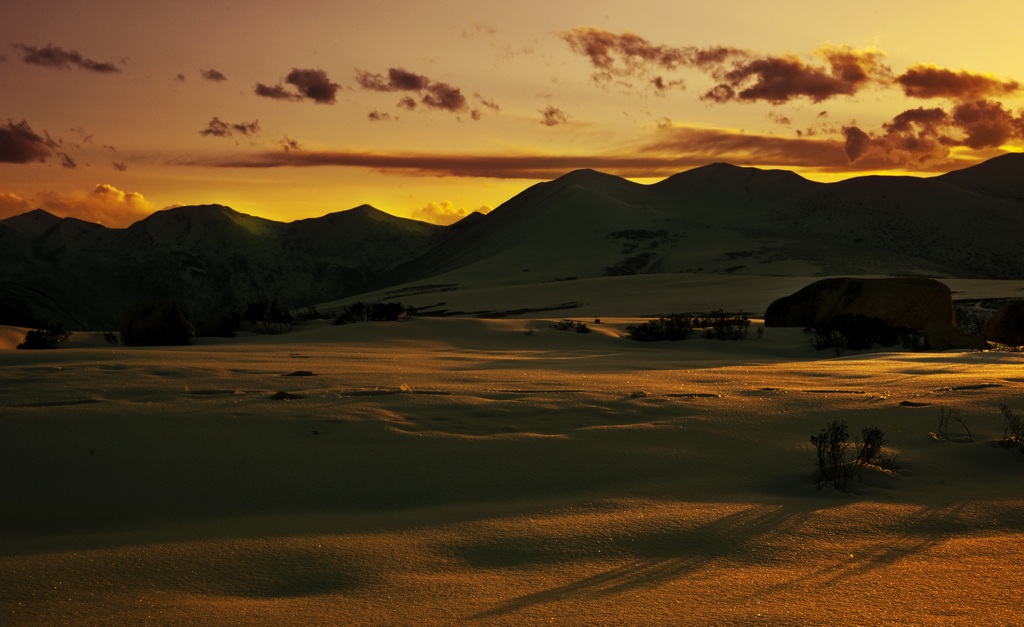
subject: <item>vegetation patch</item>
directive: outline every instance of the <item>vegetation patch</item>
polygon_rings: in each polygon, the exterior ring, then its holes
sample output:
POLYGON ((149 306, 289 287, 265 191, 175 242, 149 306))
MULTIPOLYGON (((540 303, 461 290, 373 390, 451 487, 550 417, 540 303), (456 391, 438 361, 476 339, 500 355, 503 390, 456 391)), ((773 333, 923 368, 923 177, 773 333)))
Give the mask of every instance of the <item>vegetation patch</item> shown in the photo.
POLYGON ((561 331, 569 331, 579 333, 590 333, 591 329, 584 322, 573 320, 562 320, 562 321, 552 324, 550 328, 561 331))
POLYGON ((838 314, 827 322, 804 330, 811 335, 811 344, 816 350, 834 349, 838 355, 847 350, 865 350, 877 345, 889 347, 901 344, 906 348, 916 348, 920 343, 922 335, 919 331, 893 325, 879 318, 858 314, 838 314))
POLYGON ((66 341, 73 332, 63 330, 60 326, 31 330, 27 332, 23 341, 15 347, 21 350, 54 349, 60 343, 66 341))
POLYGON ((735 314, 727 313, 719 308, 708 313, 694 314, 674 313, 627 327, 627 332, 632 339, 639 341, 677 341, 686 339, 699 330, 706 339, 731 340, 745 339, 748 335, 750 320, 742 311, 735 314))
POLYGON ((882 456, 882 448, 886 443, 883 432, 876 427, 867 427, 862 430, 861 440, 850 443, 847 423, 843 420, 837 420, 830 423, 817 434, 810 437, 811 444, 815 447, 818 472, 819 487, 829 483, 841 492, 847 492, 850 481, 858 475, 865 466, 874 466, 886 469, 891 468, 894 456, 882 456))
POLYGON ((400 321, 406 319, 414 312, 413 308, 404 306, 399 302, 387 302, 365 303, 358 301, 335 312, 334 325, 339 325, 369 321, 400 321))

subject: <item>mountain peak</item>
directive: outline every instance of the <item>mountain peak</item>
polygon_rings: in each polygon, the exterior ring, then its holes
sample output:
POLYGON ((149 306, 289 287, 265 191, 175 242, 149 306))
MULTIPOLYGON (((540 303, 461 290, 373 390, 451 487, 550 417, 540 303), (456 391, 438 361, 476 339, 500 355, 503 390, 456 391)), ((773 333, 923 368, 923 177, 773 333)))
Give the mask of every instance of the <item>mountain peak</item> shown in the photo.
POLYGON ((61 222, 61 218, 53 214, 42 209, 37 208, 28 212, 2 220, 0 222, 17 231, 22 233, 38 235, 51 228, 61 222))
POLYGON ((936 179, 967 190, 987 195, 1019 199, 1024 198, 1024 153, 1007 153, 975 165, 938 176, 936 179))

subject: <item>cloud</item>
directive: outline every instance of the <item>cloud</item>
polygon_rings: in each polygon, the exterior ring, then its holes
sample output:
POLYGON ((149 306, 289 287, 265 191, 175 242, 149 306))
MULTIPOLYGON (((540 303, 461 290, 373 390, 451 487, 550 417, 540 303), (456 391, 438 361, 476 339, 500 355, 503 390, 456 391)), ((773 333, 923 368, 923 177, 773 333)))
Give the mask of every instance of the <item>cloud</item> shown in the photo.
POLYGON ((357 167, 389 172, 398 171, 414 176, 451 176, 508 179, 551 179, 575 169, 591 168, 623 176, 638 177, 667 176, 689 168, 719 161, 766 167, 803 167, 824 170, 849 171, 850 164, 840 139, 789 138, 741 133, 726 130, 672 127, 659 129, 654 138, 636 144, 615 146, 603 153, 569 154, 471 154, 385 153, 365 151, 311 151, 295 152, 273 151, 237 156, 199 157, 174 161, 174 165, 243 168, 306 167, 357 167))
POLYGON ((126 171, 128 168, 127 164, 123 162, 112 162, 112 164, 115 169, 116 170, 120 172, 126 171))
POLYGON ((279 85, 269 86, 262 83, 257 83, 254 90, 257 95, 273 99, 292 101, 298 101, 302 100, 302 96, 298 94, 294 93, 279 85))
POLYGON ((325 71, 314 69, 294 69, 286 76, 286 82, 294 86, 302 96, 321 104, 334 104, 336 92, 340 86, 330 81, 325 71))
POLYGON ((495 112, 501 112, 501 107, 496 102, 489 100, 485 98, 478 93, 474 93, 474 97, 479 101, 481 105, 490 109, 495 112))
POLYGON ((217 117, 213 117, 208 123, 206 128, 198 132, 203 136, 224 137, 230 137, 237 133, 245 136, 256 135, 259 133, 259 121, 255 120, 249 123, 227 123, 222 121, 217 117))
POLYGON ((4 193, 0 192, 0 219, 4 219, 25 213, 31 211, 33 208, 29 201, 22 197, 12 193, 4 193))
POLYGON ((376 74, 365 71, 357 71, 356 78, 357 83, 364 89, 375 91, 419 91, 427 88, 431 82, 427 77, 410 72, 400 68, 389 68, 387 78, 380 74, 376 74))
POLYGON ((957 104, 949 111, 942 108, 917 108, 904 111, 885 124, 879 132, 869 133, 854 125, 843 127, 845 151, 851 163, 858 163, 868 158, 891 165, 896 164, 908 167, 933 167, 946 161, 954 148, 965 148, 976 150, 999 148, 1010 142, 1024 140, 1024 114, 1015 115, 1004 107, 1002 103, 990 100, 979 100, 957 104))
MULTIPOLYGON (((415 210, 411 217, 414 219, 441 225, 450 225, 464 218, 472 212, 462 207, 457 207, 449 200, 444 200, 440 202, 432 201, 422 208, 415 210)), ((475 210, 485 214, 491 211, 491 207, 483 206, 475 210)))
POLYGON ((603 83, 615 79, 642 78, 658 93, 685 86, 681 79, 668 78, 663 74, 686 68, 697 69, 711 76, 718 83, 704 93, 703 100, 721 103, 732 101, 763 101, 780 104, 802 96, 817 102, 840 95, 851 95, 868 84, 885 80, 892 72, 881 63, 881 53, 872 49, 859 50, 846 46, 824 46, 813 53, 824 63, 809 63, 795 55, 758 55, 746 50, 720 45, 702 48, 693 46, 678 47, 655 43, 628 31, 618 34, 596 28, 582 27, 557 34, 569 45, 572 51, 587 58, 595 71, 592 76, 594 82, 603 83))
POLYGON ((553 106, 549 106, 539 112, 542 114, 542 119, 541 123, 547 126, 555 126, 569 121, 569 115, 560 109, 553 106))
POLYGON ((77 162, 71 157, 67 154, 63 152, 58 152, 57 154, 60 158, 61 166, 67 169, 73 169, 77 167, 77 162))
POLYGON ((41 192, 28 199, 12 194, 0 194, 0 218, 21 214, 35 208, 42 208, 60 217, 71 217, 105 225, 112 228, 120 228, 128 226, 152 213, 155 207, 140 194, 135 192, 124 192, 109 184, 98 184, 91 191, 84 193, 63 194, 55 192, 41 192))
POLYGON ((380 121, 389 121, 396 118, 392 118, 391 113, 375 110, 368 113, 368 120, 373 122, 380 121))
POLYGON ((177 74, 174 80, 178 82, 185 82, 186 80, 186 76, 182 73, 178 73, 180 74, 177 74))
POLYGON ((285 152, 293 151, 301 151, 302 149, 298 141, 287 137, 285 137, 279 141, 279 144, 285 152))
POLYGON ((900 86, 908 97, 921 98, 948 98, 960 100, 975 100, 998 96, 1008 96, 1021 91, 1021 83, 1010 80, 1005 81, 988 74, 975 73, 964 70, 952 70, 931 65, 918 64, 895 78, 895 82, 900 86))
MULTIPOLYGON (((401 68, 390 68, 385 76, 379 73, 358 70, 355 78, 358 85, 365 90, 382 92, 411 91, 418 92, 419 103, 411 96, 404 96, 395 106, 413 111, 420 103, 429 108, 447 111, 453 113, 469 113, 472 119, 479 120, 482 115, 481 111, 470 107, 468 101, 459 88, 446 83, 433 81, 426 76, 414 73, 401 68)), ((501 109, 497 104, 477 94, 473 94, 483 105, 496 111, 501 109)))
POLYGON ((219 71, 211 68, 200 71, 202 78, 212 81, 226 81, 227 77, 219 71))
POLYGON ((873 50, 858 50, 848 47, 824 47, 815 53, 826 61, 826 65, 811 65, 794 55, 762 57, 733 62, 731 69, 721 73, 721 82, 704 94, 703 99, 721 103, 734 100, 745 101, 764 101, 774 104, 781 104, 800 97, 805 97, 816 103, 841 95, 853 95, 869 83, 883 81, 889 74, 888 68, 880 63, 881 54, 873 50))
POLYGON ((320 104, 334 104, 336 100, 336 93, 340 85, 331 81, 324 70, 314 69, 303 69, 293 68, 284 81, 294 89, 290 89, 280 84, 272 86, 261 83, 257 83, 255 87, 255 93, 260 96, 275 99, 291 101, 299 101, 303 99, 308 99, 320 104))
POLYGON ((33 131, 25 119, 18 123, 9 120, 5 125, 0 125, 0 162, 9 163, 17 163, 44 162, 53 154, 51 148, 55 147, 55 143, 50 138, 45 139, 33 131))
POLYGON ((38 47, 21 44, 12 44, 12 46, 22 54, 22 60, 26 63, 52 68, 61 69, 77 68, 100 73, 113 73, 122 71, 112 63, 97 61, 83 57, 79 52, 66 50, 50 44, 44 47, 38 47))
POLYGON ((570 50, 587 58, 595 70, 592 78, 597 82, 604 82, 616 77, 644 77, 654 70, 672 71, 682 67, 707 67, 720 64, 732 56, 746 54, 739 50, 726 47, 700 48, 691 46, 677 47, 655 44, 640 36, 629 31, 618 34, 602 29, 587 27, 580 27, 558 33, 559 37, 569 45, 570 50))
POLYGON ((425 105, 432 108, 444 110, 455 113, 465 111, 468 109, 467 101, 459 89, 445 83, 432 83, 427 87, 421 97, 421 102, 425 105))

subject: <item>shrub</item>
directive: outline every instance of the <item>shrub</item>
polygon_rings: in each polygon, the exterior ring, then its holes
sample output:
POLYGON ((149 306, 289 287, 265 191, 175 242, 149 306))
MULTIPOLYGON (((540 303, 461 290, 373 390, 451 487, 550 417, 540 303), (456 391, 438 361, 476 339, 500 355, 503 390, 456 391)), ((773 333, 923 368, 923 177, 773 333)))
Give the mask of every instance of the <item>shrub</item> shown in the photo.
POLYGON ((633 340, 642 341, 675 341, 684 340, 692 334, 695 319, 685 314, 670 314, 670 315, 641 323, 627 326, 626 331, 633 340))
POLYGON ((1024 421, 1021 417, 1016 415, 1006 404, 1001 404, 1000 409, 1006 423, 1001 444, 1007 448, 1018 447, 1024 454, 1024 421))
POLYGON ((16 348, 24 350, 47 349, 54 349, 58 343, 65 341, 72 333, 57 326, 49 328, 31 330, 26 333, 24 341, 18 344, 16 348))
POLYGON ((579 333, 590 333, 591 329, 583 322, 574 320, 562 320, 562 321, 552 324, 550 328, 561 331, 573 331, 579 333))
POLYGON ((343 307, 335 313, 334 324, 339 325, 367 321, 399 321, 405 319, 411 315, 414 309, 404 306, 399 302, 378 302, 369 304, 358 301, 350 305, 343 307))
POLYGON ((811 436, 810 441, 816 450, 816 463, 821 484, 830 483, 841 492, 846 492, 849 481, 858 475, 865 465, 878 465, 890 464, 892 460, 882 460, 881 449, 886 443, 883 432, 875 427, 863 428, 861 440, 855 443, 855 454, 850 458, 850 444, 847 423, 843 420, 837 420, 830 423, 815 436, 811 436))
POLYGON ((867 427, 862 430, 862 436, 861 441, 857 443, 856 447, 857 451, 855 461, 859 466, 876 464, 880 457, 881 448, 887 443, 884 437, 884 433, 876 427, 867 427))
POLYGON ((244 312, 239 317, 232 316, 235 322, 236 329, 242 321, 246 321, 253 332, 271 335, 278 335, 291 331, 294 319, 290 311, 280 306, 276 299, 270 302, 258 301, 249 304, 244 312))
POLYGON ((707 314, 703 318, 695 320, 695 326, 704 327, 705 338, 723 340, 741 340, 747 337, 750 324, 749 318, 741 311, 735 315, 726 314, 722 309, 717 309, 707 314))
POLYGON ((945 440, 954 440, 962 442, 973 442, 973 437, 970 431, 958 410, 941 406, 939 410, 939 414, 938 423, 936 431, 933 435, 938 439, 945 440), (961 434, 951 435, 949 431, 949 424, 951 421, 961 426, 964 430, 966 434, 961 434))
POLYGON ((881 319, 860 314, 838 314, 827 322, 807 329, 812 335, 811 343, 818 350, 829 348, 835 348, 838 355, 844 350, 865 350, 877 345, 889 347, 899 344, 909 348, 917 346, 921 336, 920 332, 891 324, 881 319))

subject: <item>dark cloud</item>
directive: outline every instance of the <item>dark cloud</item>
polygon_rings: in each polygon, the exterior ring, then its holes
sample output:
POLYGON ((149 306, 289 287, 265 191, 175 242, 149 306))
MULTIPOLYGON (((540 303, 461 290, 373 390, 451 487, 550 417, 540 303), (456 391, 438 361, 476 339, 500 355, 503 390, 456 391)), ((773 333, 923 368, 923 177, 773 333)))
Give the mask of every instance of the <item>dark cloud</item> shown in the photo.
POLYGON ((693 67, 709 69, 720 65, 730 58, 747 54, 740 50, 726 47, 699 48, 691 46, 677 47, 655 44, 640 36, 628 31, 618 34, 598 28, 581 27, 558 33, 559 37, 568 44, 572 51, 587 58, 595 70, 593 77, 596 82, 604 82, 617 77, 645 77, 655 70, 670 71, 683 67, 693 67))
POLYGON ((989 75, 969 72, 963 70, 957 71, 929 65, 915 65, 894 79, 907 96, 918 98, 948 98, 966 101, 982 99, 997 96, 1007 96, 1020 92, 1022 85, 1016 81, 1004 81, 989 75))
POLYGON ((549 106, 540 111, 542 118, 541 123, 547 126, 555 126, 569 121, 569 115, 557 107, 549 106))
POLYGON ((700 47, 689 46, 677 47, 653 43, 631 32, 619 34, 596 28, 578 28, 558 34, 573 51, 587 58, 595 70, 593 79, 600 83, 615 79, 644 78, 657 94, 669 89, 684 88, 683 80, 668 78, 662 73, 687 68, 699 69, 716 80, 717 84, 705 92, 703 100, 722 103, 732 101, 766 101, 777 105, 803 96, 817 102, 841 95, 851 95, 870 83, 883 81, 891 76, 890 70, 880 62, 881 54, 872 50, 860 50, 843 46, 826 46, 815 52, 825 63, 811 64, 794 55, 772 56, 758 56, 749 51, 725 46, 700 47))
POLYGON ((286 82, 294 86, 302 96, 321 104, 333 104, 339 85, 330 81, 325 71, 314 69, 294 69, 286 76, 286 82))
POLYGON ((661 76, 655 76, 650 82, 656 93, 663 94, 668 91, 676 88, 681 89, 685 89, 685 83, 682 79, 667 80, 661 76))
POLYGON ((116 170, 120 172, 126 171, 128 168, 127 164, 123 162, 112 162, 112 164, 115 169, 116 170))
POLYGON ((209 69, 201 70, 201 75, 204 79, 212 81, 226 81, 227 77, 219 71, 213 68, 209 69))
POLYGON ((302 151, 299 141, 285 137, 279 143, 282 147, 285 152, 296 151, 302 151))
POLYGON ((764 101, 774 104, 781 104, 800 97, 805 97, 816 103, 841 95, 852 95, 871 82, 881 81, 890 74, 888 68, 881 64, 879 53, 869 50, 863 51, 845 47, 827 47, 818 52, 826 61, 826 65, 811 65, 793 55, 756 58, 733 62, 732 68, 721 74, 722 81, 704 95, 703 99, 721 103, 733 100, 746 101, 764 101))
POLYGON ((273 99, 292 101, 299 101, 303 98, 301 95, 294 93, 279 85, 270 86, 262 83, 257 83, 254 89, 255 93, 260 96, 273 99))
POLYGON ((182 73, 180 73, 176 75, 175 80, 178 82, 185 82, 186 80, 186 76, 182 73))
POLYGON ((50 44, 44 47, 38 47, 21 44, 12 44, 12 46, 22 54, 22 60, 26 63, 59 69, 77 68, 100 73, 112 73, 122 71, 113 64, 108 62, 100 62, 83 57, 79 52, 66 50, 50 44))
POLYGON ((963 134, 963 144, 970 148, 975 149, 998 147, 1012 139, 1024 139, 1024 114, 1016 117, 999 102, 983 100, 958 104, 952 111, 952 122, 963 134))
POLYGON ((427 77, 410 72, 400 68, 390 68, 386 79, 383 75, 362 71, 357 72, 356 81, 362 88, 375 91, 419 91, 427 88, 431 82, 427 77))
POLYGON ((468 107, 466 99, 458 88, 452 86, 445 83, 433 83, 426 87, 424 92, 421 97, 421 102, 428 107, 444 110, 457 113, 467 110, 468 107))
POLYGON ((478 93, 474 93, 474 97, 479 101, 481 105, 490 109, 496 112, 500 112, 501 108, 498 104, 492 101, 485 98, 478 93))
POLYGON ((869 133, 853 125, 843 128, 846 153, 851 163, 857 163, 865 159, 873 159, 880 162, 908 167, 927 167, 946 161, 954 148, 966 148, 976 150, 998 148, 1011 141, 1024 139, 1024 114, 1016 116, 999 102, 988 100, 979 100, 957 104, 950 111, 940 108, 917 108, 904 111, 885 124, 879 132, 869 133))
POLYGON ((255 120, 249 123, 229 123, 222 121, 217 117, 213 117, 208 123, 206 128, 198 132, 203 136, 223 137, 230 137, 236 134, 248 136, 259 134, 259 121, 255 120))
POLYGON ((293 87, 293 90, 280 84, 271 86, 258 82, 255 87, 255 93, 260 96, 275 99, 291 101, 299 101, 303 99, 309 99, 320 104, 334 104, 336 97, 336 93, 340 85, 331 81, 324 70, 314 69, 303 69, 293 68, 284 81, 293 87))
POLYGON ((57 155, 59 156, 61 165, 63 168, 70 169, 75 169, 77 166, 77 162, 71 157, 67 154, 63 152, 58 152, 57 155))
POLYGON ((389 121, 393 119, 390 113, 373 110, 368 115, 368 120, 372 122, 381 121, 389 121))
POLYGON ((512 179, 552 179, 574 169, 591 168, 623 176, 638 177, 667 176, 686 169, 718 161, 727 161, 735 164, 774 167, 807 167, 822 170, 849 171, 850 166, 841 141, 820 139, 800 139, 738 133, 723 130, 673 127, 661 129, 653 140, 600 153, 558 155, 540 154, 507 155, 483 154, 446 155, 419 153, 395 154, 345 151, 267 152, 243 156, 213 157, 174 162, 180 165, 261 168, 286 167, 354 167, 388 171, 401 171, 409 175, 474 177, 512 179))
MULTIPOLYGON (((356 72, 356 81, 360 87, 367 90, 384 92, 405 91, 419 92, 419 103, 427 107, 455 113, 469 113, 472 119, 479 120, 482 115, 479 109, 471 109, 467 100, 459 88, 446 83, 433 81, 427 77, 399 68, 390 68, 386 76, 361 70, 356 72)), ((405 96, 397 103, 398 107, 409 110, 416 109, 418 102, 411 96, 405 96)), ((487 100, 478 94, 473 94, 483 105, 496 111, 501 109, 496 103, 487 100)))
POLYGON ((48 138, 44 138, 33 131, 25 119, 18 123, 9 120, 5 125, 0 125, 0 162, 15 163, 43 162, 53 154, 51 148, 55 147, 54 142, 48 138))

